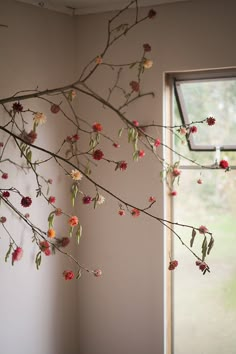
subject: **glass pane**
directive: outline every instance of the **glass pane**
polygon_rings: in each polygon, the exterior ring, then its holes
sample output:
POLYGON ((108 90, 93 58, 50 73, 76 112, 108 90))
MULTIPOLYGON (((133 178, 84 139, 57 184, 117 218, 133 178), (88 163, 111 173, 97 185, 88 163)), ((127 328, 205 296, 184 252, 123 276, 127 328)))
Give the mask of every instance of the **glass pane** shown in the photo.
POLYGON ((226 79, 205 81, 187 82, 181 82, 180 85, 184 99, 184 102, 188 117, 190 122, 196 121, 200 121, 208 117, 212 116, 216 118, 217 124, 206 129, 205 123, 198 126, 198 132, 192 136, 195 145, 221 146, 226 145, 236 145, 235 137, 236 133, 236 79, 231 79, 226 79))
MULTIPOLYGON (((236 246, 235 237, 236 221, 235 214, 236 196, 235 192, 236 176, 235 170, 226 173, 222 170, 204 170, 201 175, 204 184, 197 184, 200 171, 184 170, 181 175, 178 193, 174 200, 174 221, 197 226, 204 225, 214 234, 215 244, 207 260, 212 272, 204 275, 195 264, 196 260, 177 239, 174 239, 174 258, 179 261, 179 265, 173 272, 173 332, 174 354, 212 354, 235 353, 236 303, 236 246)), ((180 234, 184 241, 189 245, 191 234, 189 229, 176 227, 176 231, 180 234)), ((201 249, 202 235, 197 234, 193 250, 200 255, 201 249)))

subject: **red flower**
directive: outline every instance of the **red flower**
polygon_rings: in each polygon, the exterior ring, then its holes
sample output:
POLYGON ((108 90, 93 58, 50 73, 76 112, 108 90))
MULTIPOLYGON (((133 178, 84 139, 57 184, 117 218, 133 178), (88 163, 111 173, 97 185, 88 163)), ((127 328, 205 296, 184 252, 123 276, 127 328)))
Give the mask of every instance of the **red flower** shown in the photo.
POLYGON ((151 51, 151 47, 148 43, 144 43, 146 44, 143 44, 144 51, 146 52, 150 52, 151 51))
POLYGON ((137 128, 139 126, 139 122, 137 120, 133 120, 132 124, 133 122, 133 126, 134 124, 137 128))
POLYGON ((178 265, 178 261, 176 260, 172 261, 171 262, 170 260, 168 269, 170 270, 174 270, 178 265))
POLYGON ((127 169, 127 164, 128 166, 127 162, 123 161, 119 161, 121 162, 118 162, 118 165, 119 169, 123 171, 127 169))
POLYGON ((216 120, 216 119, 212 117, 208 117, 206 120, 208 125, 211 126, 215 124, 216 120))
POLYGON ((150 11, 149 9, 148 16, 150 19, 151 19, 155 17, 156 15, 156 11, 152 9, 150 11))
POLYGON ((18 261, 22 258, 23 254, 23 249, 21 247, 17 247, 12 254, 12 262, 15 263, 13 262, 18 261))
POLYGON ((9 191, 5 191, 2 193, 3 197, 7 198, 10 197, 10 192, 9 191))
POLYGON ((46 256, 49 256, 51 254, 50 247, 50 243, 49 245, 48 241, 41 241, 39 245, 40 245, 40 248, 43 253, 45 253, 46 256))
POLYGON ((176 196, 177 195, 177 191, 172 191, 168 194, 171 196, 176 196))
POLYGON ((138 92, 139 92, 140 88, 140 87, 139 83, 135 81, 131 81, 130 84, 131 87, 133 91, 138 92))
POLYGON ((7 218, 3 216, 1 217, 0 218, 0 223, 5 223, 7 220, 7 218))
POLYGON ((48 202, 52 204, 55 203, 56 199, 54 196, 50 196, 48 200, 48 202))
POLYGON ((12 107, 13 111, 18 113, 23 111, 23 107, 19 102, 15 102, 12 107))
POLYGON ((145 151, 143 150, 139 150, 138 155, 141 159, 143 157, 145 156, 145 151))
POLYGON ((52 104, 51 108, 51 112, 55 114, 57 114, 60 110, 60 106, 56 104, 52 104))
POLYGON ((72 141, 75 142, 79 140, 79 135, 78 134, 74 134, 72 137, 72 141))
POLYGON ((117 143, 113 143, 113 145, 115 148, 119 148, 121 146, 117 143))
POLYGON ((156 139, 154 142, 154 146, 157 147, 161 144, 160 139, 156 139))
POLYGON ((31 198, 27 196, 28 197, 22 197, 21 201, 21 205, 24 207, 29 207, 32 203, 32 202, 31 198))
POLYGON ((198 129, 197 128, 196 126, 192 126, 191 128, 190 126, 190 132, 192 133, 196 133, 198 129))
POLYGON ((2 179, 8 179, 8 173, 3 173, 2 175, 2 179))
POLYGON ((104 155, 102 151, 98 149, 99 150, 95 150, 93 153, 93 158, 96 160, 101 160, 102 159, 104 155))
POLYGON ((140 215, 140 211, 138 209, 134 208, 133 210, 132 208, 131 215, 134 217, 138 217, 140 215))
POLYGON ((202 225, 199 227, 199 233, 204 234, 207 232, 208 232, 208 230, 206 226, 202 225))
POLYGON ((101 132, 103 129, 102 125, 99 123, 95 122, 92 127, 94 132, 101 132))
POLYGON ((52 184, 53 182, 53 180, 52 179, 48 179, 47 183, 48 181, 48 184, 52 184))
POLYGON ((176 168, 174 168, 172 172, 172 175, 175 177, 179 176, 181 173, 182 172, 178 169, 176 168))
POLYGON ((207 268, 207 264, 206 263, 199 260, 197 261, 196 262, 196 266, 198 266, 201 271, 203 271, 207 268))
POLYGON ((201 178, 200 177, 197 181, 198 184, 202 184, 203 182, 201 178))
POLYGON ((149 202, 151 203, 156 202, 156 198, 152 196, 149 197, 149 202))
POLYGON ((102 274, 102 270, 101 269, 97 269, 93 271, 95 277, 100 277, 102 274))
POLYGON ((118 213, 120 216, 124 216, 125 215, 125 211, 121 209, 121 210, 118 211, 118 213))
POLYGON ((93 199, 89 196, 84 196, 82 200, 83 202, 83 204, 90 204, 92 200, 93 199))
POLYGON ((227 169, 229 166, 229 164, 227 160, 221 160, 219 164, 220 167, 224 169, 227 169))
POLYGON ((65 270, 63 273, 63 277, 64 275, 65 280, 72 280, 74 277, 74 272, 70 270, 65 270))

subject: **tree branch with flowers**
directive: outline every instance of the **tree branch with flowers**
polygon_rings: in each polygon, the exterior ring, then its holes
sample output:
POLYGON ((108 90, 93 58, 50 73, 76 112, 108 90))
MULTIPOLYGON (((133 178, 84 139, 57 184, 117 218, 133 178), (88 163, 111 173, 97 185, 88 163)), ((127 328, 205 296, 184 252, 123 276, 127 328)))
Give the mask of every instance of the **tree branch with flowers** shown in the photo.
MULTIPOLYGON (((92 269, 81 264, 78 259, 65 249, 74 237, 79 245, 83 233, 79 215, 69 213, 55 205, 56 199, 54 195, 50 195, 50 188, 53 180, 40 172, 42 166, 46 166, 54 161, 60 169, 62 177, 70 180, 71 185, 70 194, 71 203, 74 208, 77 199, 81 198, 83 205, 92 204, 96 208, 105 202, 104 194, 109 198, 115 199, 119 204, 118 215, 125 216, 138 217, 142 214, 160 223, 172 232, 196 260, 196 264, 204 274, 211 270, 206 260, 214 244, 213 234, 204 225, 196 226, 174 222, 160 217, 151 211, 156 201, 155 196, 149 196, 147 207, 140 207, 121 197, 117 192, 98 182, 96 176, 96 166, 102 161, 114 167, 114 173, 124 173, 129 167, 125 157, 117 161, 109 158, 101 147, 101 139, 111 143, 116 150, 120 147, 119 139, 122 135, 126 135, 131 148, 128 152, 135 163, 149 154, 162 166, 161 182, 166 183, 171 197, 177 195, 174 187, 181 175, 179 161, 171 163, 164 159, 160 149, 167 149, 199 166, 200 164, 182 155, 166 144, 153 131, 154 127, 163 128, 188 140, 191 134, 197 133, 197 124, 204 124, 210 126, 215 124, 215 118, 211 117, 185 125, 173 126, 152 123, 143 125, 129 118, 128 108, 139 101, 154 96, 153 92, 145 92, 142 80, 146 70, 151 70, 154 62, 149 57, 152 49, 149 43, 143 43, 141 58, 127 63, 112 63, 106 60, 106 55, 117 41, 121 41, 142 22, 152 20, 157 14, 152 8, 144 17, 140 16, 137 0, 132 0, 126 7, 118 12, 108 21, 105 47, 88 62, 75 82, 61 87, 43 90, 22 90, 9 97, 0 99, 0 103, 4 117, 0 126, 1 135, 0 150, 0 166, 1 178, 6 181, 6 186, 0 188, 1 212, 0 222, 5 234, 9 239, 9 246, 5 256, 5 262, 10 258, 13 265, 22 258, 24 250, 18 245, 16 235, 11 233, 11 225, 3 213, 6 207, 28 227, 32 235, 32 241, 36 246, 35 263, 38 270, 43 258, 59 252, 74 262, 74 269, 66 269, 63 273, 65 280, 80 278, 84 271, 98 277, 102 275, 102 269, 92 269), (45 114, 34 109, 32 103, 39 100, 50 106, 50 115, 57 115, 73 127, 73 133, 62 140, 58 146, 50 147, 38 143, 39 138, 47 124, 48 118, 45 114), (88 97, 113 113, 119 121, 120 128, 115 137, 105 133, 105 129, 98 119, 92 125, 82 118, 76 103, 80 96, 88 97), (94 75, 102 67, 108 67, 113 75, 113 84, 109 87, 106 98, 93 89, 91 83, 94 75), (50 206, 51 210, 42 228, 32 221, 29 213, 22 212, 22 208, 28 211, 33 208, 36 197, 41 199, 44 204, 50 206), (15 186, 9 173, 10 166, 16 169, 27 178, 29 174, 33 175, 37 188, 30 191, 30 196, 15 186), (56 217, 63 217, 68 228, 68 234, 62 237, 55 228, 56 217), (123 23, 120 17, 133 6, 135 8, 133 23, 123 23), (194 240, 197 233, 203 234, 202 248, 197 252, 193 251, 194 240), (191 235, 188 244, 184 242, 177 228, 189 228, 191 235), (83 192, 83 180, 87 180, 95 189, 95 194, 91 196, 83 192), (124 85, 123 75, 124 71, 132 72, 133 79, 124 85), (79 145, 82 135, 87 143, 87 150, 79 145), (15 156, 9 155, 10 144, 14 145, 15 156), (113 97, 119 93, 119 102, 113 97)), ((170 259, 169 270, 175 269, 178 264, 177 260, 170 259)), ((226 170, 230 169, 227 161, 221 161, 220 167, 226 170)))

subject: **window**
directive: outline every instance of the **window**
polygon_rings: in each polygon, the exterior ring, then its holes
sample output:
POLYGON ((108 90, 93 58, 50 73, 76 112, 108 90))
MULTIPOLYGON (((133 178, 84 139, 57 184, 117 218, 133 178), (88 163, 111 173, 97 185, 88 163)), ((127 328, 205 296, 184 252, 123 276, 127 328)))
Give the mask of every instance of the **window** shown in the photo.
MULTIPOLYGON (((177 187, 178 194, 173 201, 173 219, 178 222, 196 226, 205 225, 213 233, 215 240, 215 245, 207 260, 212 272, 204 275, 195 264, 196 259, 185 249, 177 239, 173 238, 172 243, 172 253, 179 262, 179 266, 172 274, 172 354, 218 354, 235 352, 236 300, 236 244, 235 239, 236 221, 235 217, 236 207, 236 171, 234 167, 236 163, 236 82, 231 71, 193 74, 195 75, 175 76, 176 95, 177 99, 174 98, 174 126, 195 121, 199 121, 211 116, 216 117, 216 124, 212 126, 202 125, 187 144, 184 137, 176 133, 173 144, 174 149, 182 155, 173 154, 173 161, 179 161, 182 171, 180 183, 177 187), (220 159, 227 159, 233 169, 229 172, 216 168, 220 159), (202 184, 196 183, 200 177, 202 184), (200 165, 193 164, 196 159, 200 165), (200 166, 202 163, 206 168, 200 166)), ((196 253, 201 254, 202 235, 197 234, 193 248, 196 253)), ((184 241, 189 245, 191 234, 188 229, 178 229, 184 241)))

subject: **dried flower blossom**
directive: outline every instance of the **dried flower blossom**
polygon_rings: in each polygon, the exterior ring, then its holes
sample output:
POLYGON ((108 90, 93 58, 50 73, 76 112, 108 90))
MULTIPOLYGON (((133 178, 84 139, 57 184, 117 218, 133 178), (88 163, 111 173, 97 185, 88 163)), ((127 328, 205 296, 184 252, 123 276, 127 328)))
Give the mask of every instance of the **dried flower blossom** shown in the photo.
POLYGON ((201 271, 203 271, 207 268, 207 264, 205 262, 198 260, 197 262, 196 260, 196 264, 195 262, 196 266, 198 266, 201 271))
POLYGON ((48 202, 52 204, 55 203, 56 199, 54 196, 50 196, 48 200, 48 202))
POLYGON ((204 234, 207 232, 208 232, 208 230, 206 226, 202 225, 199 227, 199 233, 204 234))
POLYGON ((52 104, 50 109, 52 113, 57 114, 60 110, 60 106, 56 104, 52 104))
POLYGON ((8 173, 3 173, 2 175, 2 179, 8 179, 8 173))
POLYGON ((70 239, 67 237, 63 237, 60 241, 60 245, 61 247, 65 247, 70 243, 70 239))
POLYGON ((216 119, 212 117, 208 117, 206 120, 208 125, 211 126, 215 125, 216 119))
POLYGON ((77 181, 82 179, 83 175, 82 174, 79 170, 72 170, 70 174, 72 178, 72 179, 77 181))
POLYGON ((28 197, 22 197, 21 201, 21 205, 24 207, 29 207, 32 203, 32 199, 31 198, 27 196, 28 197))
POLYGON ((144 51, 146 52, 150 52, 151 51, 151 47, 148 43, 144 43, 146 44, 143 44, 144 51))
POLYGON ((171 262, 170 260, 168 269, 170 270, 174 270, 178 265, 178 261, 176 260, 172 261, 171 262))
POLYGON ((115 148, 119 148, 120 146, 121 145, 117 143, 113 143, 113 145, 115 148))
POLYGON ((55 210, 55 215, 58 216, 62 215, 62 209, 58 208, 55 210))
POLYGON ((138 127, 139 126, 139 122, 137 120, 133 120, 132 122, 134 126, 138 127))
POLYGON ((145 151, 143 150, 139 150, 138 152, 138 156, 141 158, 145 156, 145 151))
POLYGON ((181 170, 177 169, 179 168, 174 168, 172 172, 172 175, 175 177, 179 176, 181 174, 181 170))
POLYGON ((160 146, 161 142, 160 139, 156 139, 154 142, 154 146, 156 147, 160 146))
POLYGON ((50 245, 48 242, 49 241, 42 241, 39 243, 40 249, 46 256, 49 256, 51 254, 50 245))
POLYGON ((63 276, 65 280, 72 280, 74 277, 74 272, 70 270, 66 270, 63 272, 63 276))
POLYGON ((92 198, 89 196, 84 196, 82 199, 83 204, 90 204, 92 202, 92 198))
POLYGON ((2 224, 6 222, 7 220, 7 218, 3 216, 1 217, 0 218, 0 223, 2 223, 2 224))
POLYGON ((35 113, 34 114, 33 120, 34 122, 38 127, 38 125, 42 125, 46 123, 47 119, 44 113, 39 112, 37 112, 35 113))
POLYGON ((94 132, 101 132, 103 129, 102 125, 99 123, 95 122, 92 126, 94 132))
POLYGON ((219 164, 219 166, 223 169, 227 169, 229 166, 229 164, 227 160, 221 160, 219 164))
POLYGON ((55 230, 53 228, 49 228, 47 232, 47 236, 50 238, 55 238, 56 234, 55 230))
POLYGON ((121 161, 117 163, 118 168, 123 171, 126 170, 128 165, 127 162, 123 161, 121 161))
POLYGON ((193 133, 197 133, 197 129, 198 130, 196 126, 191 126, 190 128, 190 132, 193 133))
POLYGON ((140 86, 138 82, 136 81, 132 81, 131 80, 130 85, 133 91, 138 92, 139 92, 140 88, 140 86))
POLYGON ((77 216, 71 216, 68 221, 69 225, 73 227, 77 225, 78 225, 79 221, 77 216))
POLYGON ((202 184, 203 182, 201 178, 200 177, 197 181, 198 184, 202 184))
POLYGON ((121 209, 118 211, 118 213, 120 216, 124 216, 125 215, 125 211, 121 209))
POLYGON ((175 191, 172 191, 168 194, 171 196, 177 196, 177 191, 173 190, 175 191))
POLYGON ((148 200, 150 203, 156 202, 156 198, 152 196, 150 196, 148 200))
POLYGON ((131 215, 134 217, 138 217, 140 215, 140 211, 138 209, 134 208, 131 210, 131 215))
POLYGON ((52 184, 53 182, 53 180, 52 179, 48 179, 47 183, 48 181, 48 184, 52 184))
POLYGON ((12 108, 14 112, 19 113, 23 111, 23 106, 19 103, 21 102, 15 102, 14 104, 13 102, 12 108))
POLYGON ((102 60, 103 61, 101 56, 97 56, 95 60, 96 64, 98 64, 98 65, 102 64, 102 60))
POLYGON ((68 92, 68 96, 67 97, 70 102, 72 102, 76 96, 76 91, 75 90, 71 90, 68 92))
POLYGON ((93 158, 96 160, 101 160, 102 159, 104 155, 102 151, 99 149, 97 151, 96 149, 93 153, 93 158))
POLYGON ((13 262, 18 261, 22 258, 23 254, 23 249, 21 247, 17 247, 12 254, 12 263, 15 263, 13 262))
POLYGON ((181 127, 179 130, 179 133, 182 135, 186 135, 187 133, 187 129, 185 127, 181 127))
POLYGON ((29 215, 31 214, 27 213, 23 216, 27 219, 31 216, 29 215))
POLYGON ((145 59, 143 63, 143 67, 146 69, 150 69, 153 65, 153 61, 149 59, 145 59))
POLYGON ((2 194, 3 197, 8 198, 10 197, 10 192, 8 191, 3 191, 2 194))
POLYGON ((4 143, 2 142, 0 142, 0 147, 3 147, 4 145, 4 143))
POLYGON ((150 9, 148 13, 148 17, 151 19, 155 17, 156 15, 156 11, 154 9, 150 9))
POLYGON ((99 277, 102 276, 102 270, 101 269, 97 269, 93 271, 95 277, 99 277))
POLYGON ((98 205, 102 205, 105 201, 105 197, 103 195, 99 194, 99 196, 97 202, 98 205))

